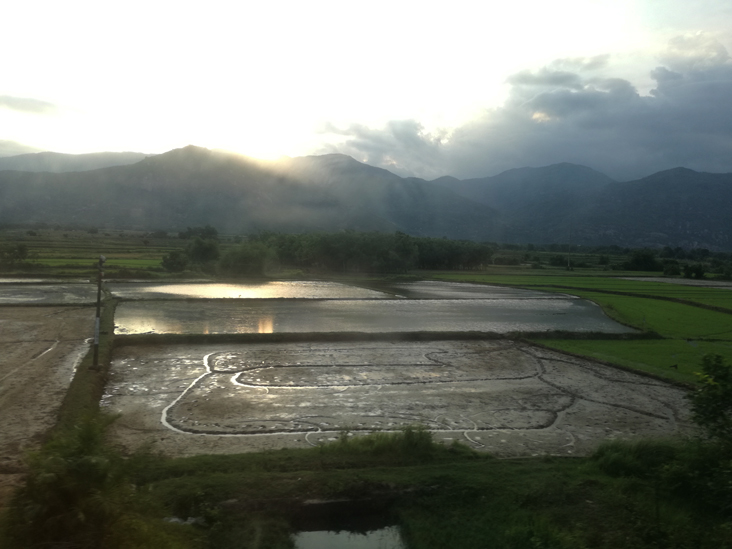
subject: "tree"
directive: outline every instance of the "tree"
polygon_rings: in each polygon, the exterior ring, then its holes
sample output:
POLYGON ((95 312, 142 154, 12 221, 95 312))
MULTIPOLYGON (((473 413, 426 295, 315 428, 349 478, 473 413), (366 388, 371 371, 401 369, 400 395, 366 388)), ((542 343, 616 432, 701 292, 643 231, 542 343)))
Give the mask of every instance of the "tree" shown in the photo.
POLYGON ((662 271, 663 267, 661 263, 656 260, 654 252, 648 249, 641 249, 637 250, 633 250, 629 260, 622 265, 625 270, 638 271, 662 271))
POLYGON ((178 233, 179 238, 183 239, 200 238, 206 240, 218 240, 218 231, 213 227, 209 225, 204 226, 206 227, 187 227, 186 231, 178 233))
POLYGON ((700 279, 704 278, 705 272, 704 266, 700 264, 690 265, 684 265, 684 278, 693 278, 700 279))
POLYGON ((182 250, 174 250, 162 257, 162 267, 169 272, 181 272, 185 270, 189 261, 187 254, 182 250))
POLYGON ((216 260, 220 255, 218 243, 214 240, 205 240, 197 236, 186 248, 186 252, 191 262, 201 264, 216 260))
POLYGON ((264 244, 260 242, 245 242, 225 253, 218 264, 223 273, 231 276, 260 277, 264 275, 266 260, 273 252, 264 244))
POLYGON ((724 362, 722 356, 715 354, 708 354, 703 357, 702 364, 702 371, 699 375, 700 387, 688 396, 692 406, 692 419, 706 431, 709 436, 732 444, 732 367, 724 362))

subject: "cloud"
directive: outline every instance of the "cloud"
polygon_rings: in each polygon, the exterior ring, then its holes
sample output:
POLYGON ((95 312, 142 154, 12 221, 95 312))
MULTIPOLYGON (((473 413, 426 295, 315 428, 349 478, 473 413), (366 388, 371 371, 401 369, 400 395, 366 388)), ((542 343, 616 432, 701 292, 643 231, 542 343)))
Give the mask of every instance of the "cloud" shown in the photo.
POLYGON ((0 106, 12 110, 36 114, 53 114, 57 109, 55 104, 32 98, 16 97, 4 95, 0 95, 0 106))
POLYGON ((555 60, 550 64, 550 68, 556 70, 583 72, 593 71, 604 68, 608 65, 611 55, 605 54, 591 57, 586 57, 564 58, 555 60))
POLYGON ((433 164, 440 156, 442 145, 448 135, 446 131, 427 133, 421 124, 413 120, 397 120, 388 122, 383 129, 372 129, 363 125, 355 124, 341 130, 329 124, 322 132, 345 137, 345 141, 339 145, 327 145, 318 153, 344 152, 363 162, 406 175, 418 174, 429 177, 438 177, 442 174, 438 166, 433 164))
POLYGON ((545 68, 535 73, 528 71, 523 71, 509 77, 507 81, 516 86, 555 86, 576 89, 581 88, 581 80, 578 74, 562 71, 552 70, 545 68))
POLYGON ((641 95, 629 80, 597 76, 595 70, 607 71, 608 57, 560 59, 537 71, 522 71, 509 77, 510 95, 501 107, 488 110, 472 121, 449 131, 428 132, 415 120, 393 122, 380 129, 353 126, 337 131, 339 143, 329 146, 330 150, 345 153, 403 175, 416 175, 427 178, 448 175, 464 178, 492 175, 511 168, 569 162, 588 165, 620 180, 639 178, 661 170, 681 166, 702 171, 732 172, 732 62, 725 47, 709 35, 696 34, 673 39, 661 60, 663 65, 649 71, 656 84, 650 95, 641 95))

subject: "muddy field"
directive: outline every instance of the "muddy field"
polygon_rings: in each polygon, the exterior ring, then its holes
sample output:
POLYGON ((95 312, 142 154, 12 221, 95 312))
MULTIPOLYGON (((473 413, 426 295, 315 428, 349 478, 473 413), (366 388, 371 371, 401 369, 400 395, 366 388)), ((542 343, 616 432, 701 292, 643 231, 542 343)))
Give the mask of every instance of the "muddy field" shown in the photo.
POLYGON ((355 436, 378 430, 393 431, 408 425, 423 425, 446 443, 456 440, 500 456, 585 455, 605 439, 668 436, 691 432, 683 390, 656 380, 516 342, 500 341, 438 341, 434 342, 378 342, 127 347, 117 349, 103 406, 122 415, 113 428, 113 441, 128 450, 150 441, 155 449, 177 456, 211 453, 234 453, 284 447, 306 447, 334 439, 343 431, 355 436))
POLYGON ((37 447, 43 434, 55 424, 57 413, 72 377, 76 365, 89 348, 85 339, 93 336, 95 308, 55 307, 0 307, 0 508, 5 502, 13 486, 18 484, 23 469, 22 460, 24 453, 37 447))

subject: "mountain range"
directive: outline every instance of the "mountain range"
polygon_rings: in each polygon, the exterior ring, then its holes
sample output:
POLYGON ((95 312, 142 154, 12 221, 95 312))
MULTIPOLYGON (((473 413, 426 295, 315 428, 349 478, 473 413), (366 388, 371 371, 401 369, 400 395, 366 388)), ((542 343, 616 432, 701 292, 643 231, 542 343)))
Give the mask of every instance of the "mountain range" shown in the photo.
POLYGON ((154 156, 109 152, 83 159, 43 153, 0 158, 0 224, 40 223, 149 230, 180 230, 209 223, 224 233, 245 234, 260 231, 297 232, 349 230, 400 231, 415 235, 513 243, 566 243, 592 245, 705 247, 716 250, 732 250, 732 174, 709 174, 680 168, 664 171, 636 181, 618 182, 590 168, 566 163, 537 168, 519 168, 486 178, 460 180, 446 176, 430 182, 417 178, 404 178, 341 154, 287 158, 274 162, 257 161, 239 155, 190 146, 154 156))

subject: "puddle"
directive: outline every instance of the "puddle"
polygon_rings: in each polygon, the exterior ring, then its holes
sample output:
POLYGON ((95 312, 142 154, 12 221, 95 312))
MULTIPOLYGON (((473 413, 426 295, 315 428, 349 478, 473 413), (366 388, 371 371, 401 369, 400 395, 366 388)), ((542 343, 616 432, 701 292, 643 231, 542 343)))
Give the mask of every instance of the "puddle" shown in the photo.
POLYGON ((364 533, 344 531, 323 531, 301 532, 294 536, 294 549, 405 549, 406 545, 402 541, 398 527, 390 526, 377 530, 369 531, 364 533))
POLYGON ((253 284, 229 284, 217 283, 195 284, 161 284, 117 283, 107 284, 107 288, 117 297, 125 299, 264 299, 286 298, 311 299, 376 299, 394 297, 381 292, 332 282, 314 281, 273 281, 253 284))
POLYGON ((305 502, 294 510, 290 519, 294 528, 298 532, 293 537, 295 549, 405 549, 399 529, 390 513, 391 498, 382 499, 318 501, 305 502))
POLYGON ((115 316, 117 334, 170 333, 247 333, 364 332, 368 333, 434 331, 478 331, 499 333, 562 330, 578 332, 633 333, 632 329, 617 323, 605 315, 596 304, 581 299, 565 297, 549 299, 451 300, 314 300, 310 301, 272 300, 189 302, 183 301, 142 301, 121 303, 118 307, 115 316))

